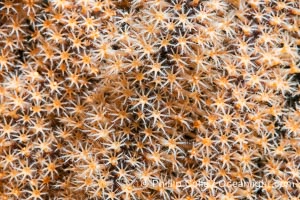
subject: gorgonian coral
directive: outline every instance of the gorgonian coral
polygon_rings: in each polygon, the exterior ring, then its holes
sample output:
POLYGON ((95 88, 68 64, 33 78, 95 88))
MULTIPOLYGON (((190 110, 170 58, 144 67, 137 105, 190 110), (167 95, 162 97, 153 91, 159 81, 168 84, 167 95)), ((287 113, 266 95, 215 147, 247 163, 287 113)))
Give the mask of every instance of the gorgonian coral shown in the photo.
POLYGON ((183 199, 187 200, 202 199, 269 199, 300 199, 300 144, 299 140, 300 126, 299 82, 300 4, 295 0, 254 0, 244 1, 206 0, 202 1, 168 0, 2 0, 0 7, 0 199, 153 199, 183 199))

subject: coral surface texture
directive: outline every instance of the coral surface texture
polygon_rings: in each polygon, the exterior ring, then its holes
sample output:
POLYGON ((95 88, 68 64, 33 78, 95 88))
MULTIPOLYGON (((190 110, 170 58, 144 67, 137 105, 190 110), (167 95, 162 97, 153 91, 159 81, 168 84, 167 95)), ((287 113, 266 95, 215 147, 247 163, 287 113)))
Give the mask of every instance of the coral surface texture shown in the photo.
POLYGON ((0 0, 0 200, 300 200, 300 0, 0 0))

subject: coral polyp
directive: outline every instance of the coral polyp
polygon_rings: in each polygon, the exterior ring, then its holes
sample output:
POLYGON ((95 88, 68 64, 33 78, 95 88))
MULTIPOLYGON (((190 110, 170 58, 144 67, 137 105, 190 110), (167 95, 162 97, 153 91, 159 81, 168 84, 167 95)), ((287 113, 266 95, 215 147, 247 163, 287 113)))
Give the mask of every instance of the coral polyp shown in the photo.
POLYGON ((101 199, 115 200, 144 199, 186 200, 279 199, 300 199, 300 100, 300 3, 294 0, 239 0, 235 1, 217 0, 58 0, 1 0, 0 5, 0 199, 53 199, 62 200, 101 199))

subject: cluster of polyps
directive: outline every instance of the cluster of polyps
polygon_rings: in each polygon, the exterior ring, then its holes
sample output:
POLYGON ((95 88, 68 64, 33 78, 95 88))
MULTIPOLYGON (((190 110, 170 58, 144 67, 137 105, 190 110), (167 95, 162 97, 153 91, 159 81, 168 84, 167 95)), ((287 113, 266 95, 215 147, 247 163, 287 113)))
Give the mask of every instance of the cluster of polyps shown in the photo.
POLYGON ((109 0, 3 0, 0 4, 0 199, 173 199, 228 199, 299 199, 300 134, 299 85, 300 6, 297 0, 260 0, 238 1, 212 0, 198 1, 135 0, 131 1, 109 0), (259 187, 246 183, 263 183, 259 187), (141 184, 158 182, 172 184, 141 184), (239 185, 220 183, 244 183, 239 185))

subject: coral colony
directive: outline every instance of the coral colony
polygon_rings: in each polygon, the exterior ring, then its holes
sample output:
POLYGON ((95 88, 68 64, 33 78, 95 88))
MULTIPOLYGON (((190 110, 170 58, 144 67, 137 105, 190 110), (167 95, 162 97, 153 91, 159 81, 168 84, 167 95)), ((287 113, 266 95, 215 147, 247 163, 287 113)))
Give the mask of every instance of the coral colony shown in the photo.
POLYGON ((278 200, 300 200, 300 114, 300 1, 293 0, 131 0, 0 0, 0 200, 7 200, 174 200, 278 200))

